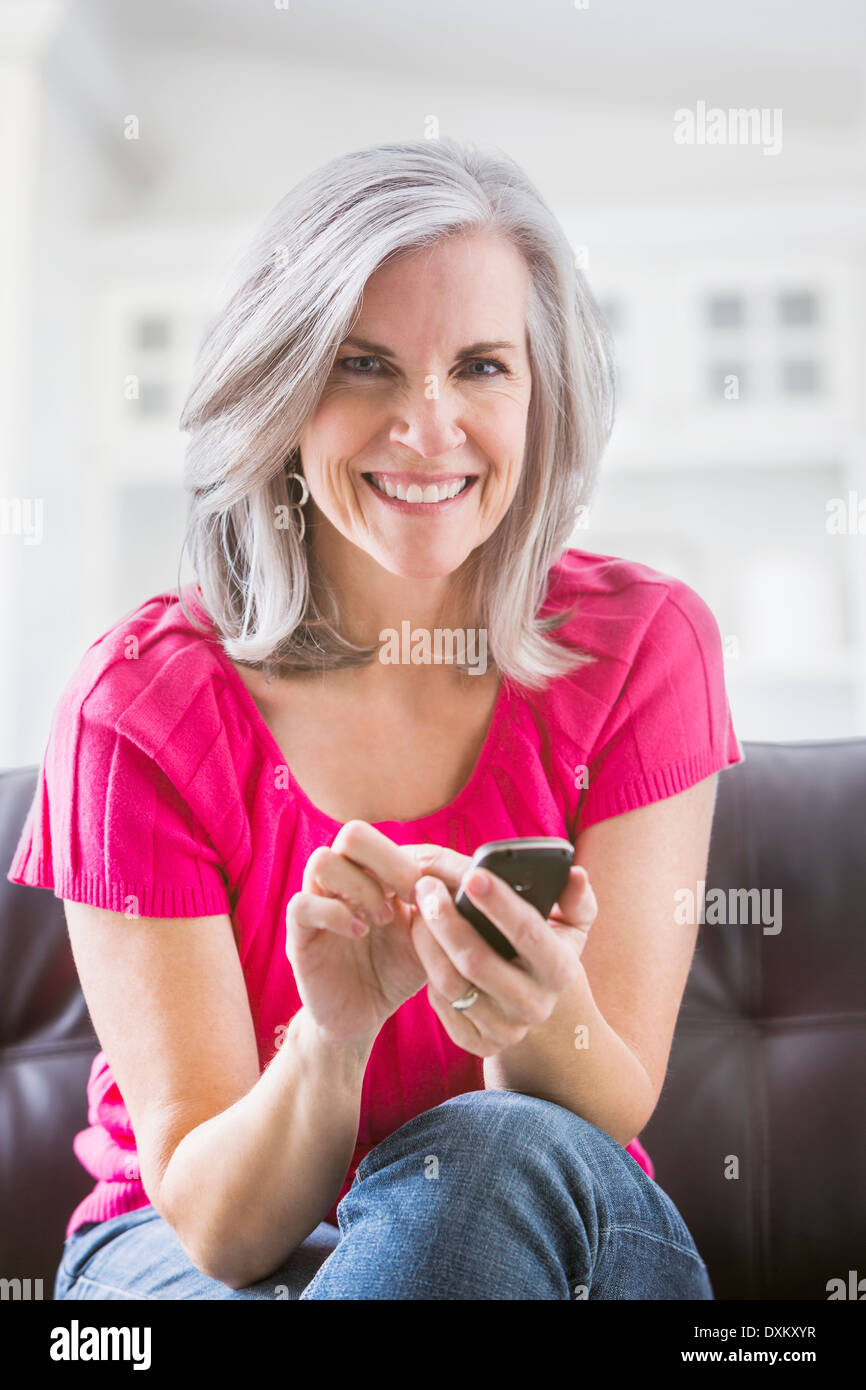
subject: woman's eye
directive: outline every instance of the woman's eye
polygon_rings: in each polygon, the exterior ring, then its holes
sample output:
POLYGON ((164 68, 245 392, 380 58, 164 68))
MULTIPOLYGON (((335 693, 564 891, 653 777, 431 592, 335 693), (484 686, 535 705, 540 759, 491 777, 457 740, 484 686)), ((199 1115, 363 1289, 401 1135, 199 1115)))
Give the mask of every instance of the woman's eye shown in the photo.
POLYGON ((489 375, 497 375, 507 372, 505 366, 501 362, 491 359, 473 359, 466 367, 478 366, 483 367, 492 367, 497 369, 495 373, 479 372, 469 372, 470 375, 483 377, 489 375))
MULTIPOLYGON (((507 369, 503 363, 493 359, 473 359, 462 369, 467 375, 481 378, 494 376, 507 373, 507 369), (469 370, 473 368, 492 368, 494 371, 478 370, 469 370)), ((380 363, 380 359, 373 354, 339 359, 339 366, 356 375, 371 375, 378 374, 373 370, 367 369, 380 363)))
POLYGON ((371 354, 358 357, 340 359, 340 366, 347 367, 353 372, 361 375, 371 375, 371 371, 358 370, 355 364, 362 363, 376 363, 379 359, 371 354))

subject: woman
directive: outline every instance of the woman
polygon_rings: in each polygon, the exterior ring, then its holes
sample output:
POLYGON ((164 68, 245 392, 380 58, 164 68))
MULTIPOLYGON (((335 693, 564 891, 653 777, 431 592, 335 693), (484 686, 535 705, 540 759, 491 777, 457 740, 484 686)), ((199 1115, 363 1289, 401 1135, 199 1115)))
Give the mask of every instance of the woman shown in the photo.
POLYGON ((74 1146, 97 1185, 70 1218, 56 1298, 712 1299, 709 1277, 689 1232, 636 1138, 658 1100, 698 926, 675 921, 674 892, 704 878, 718 770, 742 760, 726 700, 718 629, 706 604, 682 582, 625 560, 565 549, 612 426, 613 388, 609 338, 556 219, 514 162, 444 140, 373 147, 338 158, 306 179, 276 209, 253 245, 237 291, 207 334, 181 424, 188 432, 189 539, 198 582, 146 601, 91 646, 57 706, 37 796, 9 876, 62 896, 77 968, 101 1047, 88 1082, 89 1124, 74 1146), (569 836, 576 848, 568 884, 547 921, 491 874, 465 872, 479 843, 527 835, 569 836), (453 907, 459 883, 518 950, 504 961, 453 907))

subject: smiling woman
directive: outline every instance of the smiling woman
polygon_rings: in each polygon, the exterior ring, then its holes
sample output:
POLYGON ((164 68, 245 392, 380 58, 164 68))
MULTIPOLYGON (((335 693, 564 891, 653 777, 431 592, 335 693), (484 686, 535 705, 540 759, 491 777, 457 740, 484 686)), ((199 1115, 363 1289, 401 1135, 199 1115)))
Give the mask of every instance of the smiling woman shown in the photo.
POLYGON ((186 482, 191 495, 188 542, 205 601, 233 661, 272 673, 357 669, 376 661, 376 634, 385 624, 351 609, 350 594, 366 593, 383 568, 393 576, 437 581, 436 599, 488 630, 490 648, 503 675, 533 689, 581 663, 548 636, 559 619, 537 617, 551 567, 567 542, 579 507, 589 503, 614 414, 614 370, 610 335, 563 231, 524 173, 509 159, 441 139, 357 150, 316 170, 277 205, 240 261, 237 288, 204 340, 180 426, 190 432, 186 482), (297 502, 293 474, 304 476, 313 498, 304 511, 317 535, 309 547, 274 526, 275 509, 297 502), (353 570, 316 586, 313 574, 325 546, 353 570), (429 502, 423 489, 467 479, 460 501, 429 502), (407 490, 389 508, 373 478, 407 490), (442 526, 410 526, 410 518, 441 519, 442 526))
POLYGON ((712 1298, 707 1269, 637 1137, 658 1101, 697 926, 680 922, 677 889, 704 877, 718 771, 742 759, 726 699, 718 628, 706 604, 681 581, 633 562, 565 548, 612 425, 613 371, 606 332, 557 220, 514 162, 445 140, 373 147, 335 159, 286 196, 253 243, 240 285, 205 337, 186 410, 189 538, 198 582, 148 599, 90 646, 56 708, 39 787, 8 877, 62 895, 81 984, 101 1043, 88 1086, 89 1122, 75 1150, 97 1184, 71 1216, 55 1294, 60 1298, 347 1298, 712 1298), (482 842, 542 836, 576 845, 567 884, 547 919, 497 877, 469 868, 482 842), (460 887, 515 948, 505 961, 454 907, 460 887), (426 659, 441 634, 474 634, 485 661, 426 659))
MULTIPOLYGON (((451 235, 432 247, 393 257, 368 280, 353 333, 343 344, 317 406, 301 434, 298 448, 312 496, 317 555, 333 577, 342 567, 340 557, 350 541, 376 566, 406 580, 440 581, 443 603, 468 556, 481 550, 509 510, 520 481, 533 382, 525 326, 530 279, 525 260, 508 240, 499 234, 451 235), (477 326, 508 332, 515 341, 496 344, 505 362, 480 356, 481 344, 461 348, 468 331, 477 326), (390 342, 373 356, 354 358, 345 347, 375 338, 390 342), (375 371, 359 371, 358 362, 378 363, 375 371), (316 525, 322 516, 330 525, 316 525)), ((378 629, 365 597, 362 604, 343 604, 342 619, 360 644, 371 644, 378 629)))

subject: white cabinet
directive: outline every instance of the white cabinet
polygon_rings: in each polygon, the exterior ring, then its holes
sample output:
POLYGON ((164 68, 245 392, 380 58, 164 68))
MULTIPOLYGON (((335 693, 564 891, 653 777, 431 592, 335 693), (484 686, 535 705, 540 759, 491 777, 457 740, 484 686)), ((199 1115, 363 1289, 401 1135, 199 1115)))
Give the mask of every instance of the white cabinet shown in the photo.
POLYGON ((602 307, 611 306, 609 318, 625 368, 625 389, 587 528, 575 532, 574 545, 640 560, 691 584, 713 608, 725 642, 727 683, 740 738, 798 739, 846 736, 866 726, 866 531, 835 534, 827 527, 833 498, 866 505, 866 451, 861 389, 863 363, 862 274, 857 256, 830 258, 809 250, 772 256, 731 246, 716 256, 654 244, 640 258, 615 251, 597 256, 588 278, 602 307))

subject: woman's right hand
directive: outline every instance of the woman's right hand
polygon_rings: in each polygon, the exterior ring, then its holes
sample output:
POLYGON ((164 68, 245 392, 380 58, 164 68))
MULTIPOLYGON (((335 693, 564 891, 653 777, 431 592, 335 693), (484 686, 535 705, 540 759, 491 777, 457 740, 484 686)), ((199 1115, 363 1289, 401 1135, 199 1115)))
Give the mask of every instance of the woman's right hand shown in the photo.
POLYGON ((286 951, 303 1004, 321 1034, 332 1041, 371 1045, 386 1019, 426 983, 427 976, 412 943, 411 924, 415 908, 413 898, 414 885, 425 873, 409 852, 366 822, 355 820, 343 825, 330 848, 322 846, 313 852, 306 863, 301 888, 288 902, 286 951), (363 935, 356 934, 355 926, 359 921, 366 927, 363 935), (386 921, 380 917, 386 904, 391 916, 386 921))

